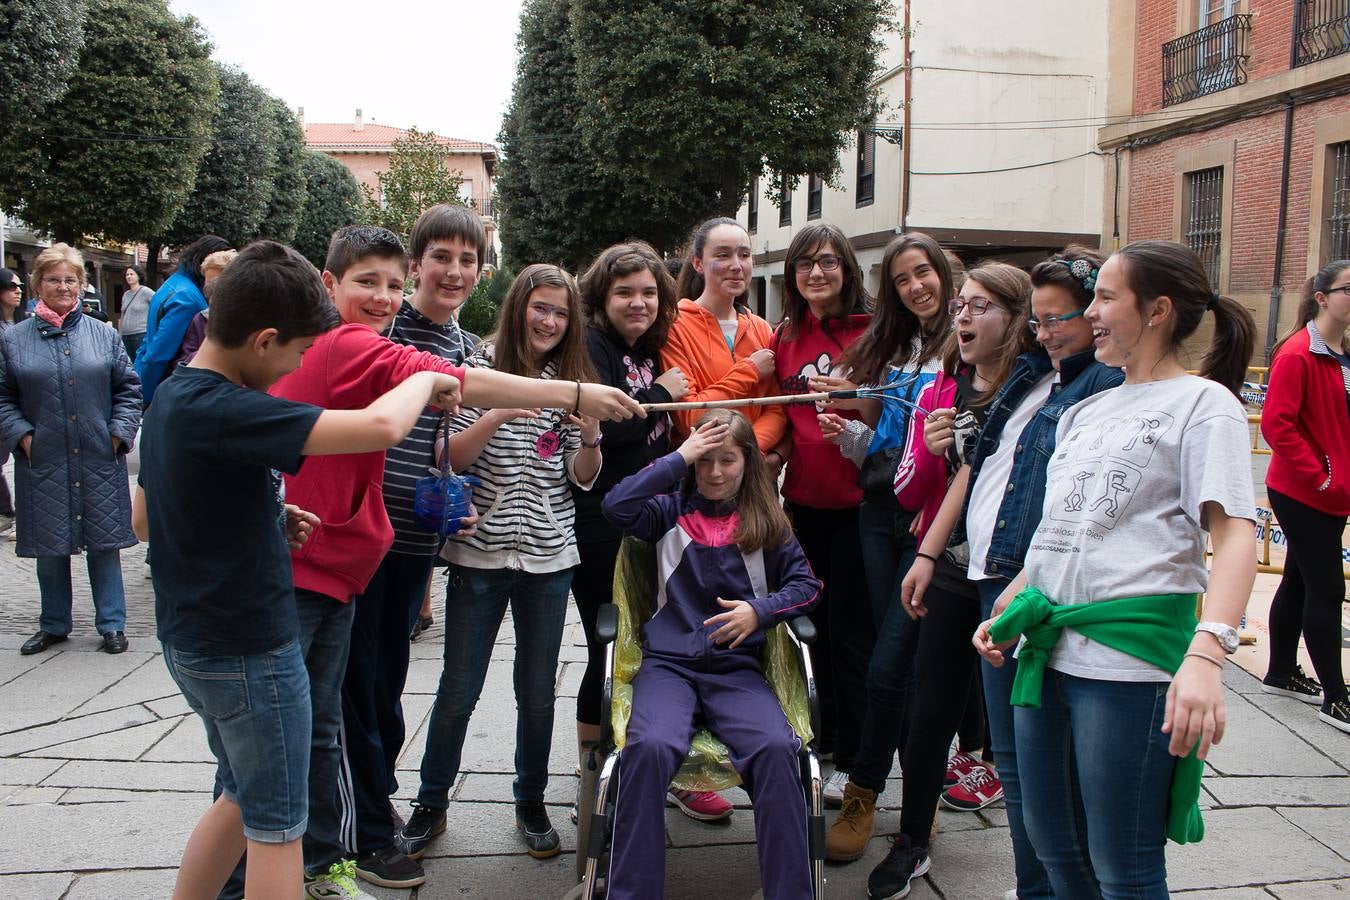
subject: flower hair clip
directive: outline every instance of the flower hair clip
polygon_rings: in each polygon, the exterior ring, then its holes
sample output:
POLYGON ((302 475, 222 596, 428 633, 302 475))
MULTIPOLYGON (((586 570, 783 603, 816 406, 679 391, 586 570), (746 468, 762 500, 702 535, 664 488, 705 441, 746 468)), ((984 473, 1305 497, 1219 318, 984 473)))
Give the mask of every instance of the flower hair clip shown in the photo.
POLYGON ((1095 267, 1087 260, 1081 258, 1072 260, 1061 259, 1057 261, 1066 266, 1074 278, 1079 281, 1085 291, 1089 294, 1094 294, 1099 269, 1095 267))

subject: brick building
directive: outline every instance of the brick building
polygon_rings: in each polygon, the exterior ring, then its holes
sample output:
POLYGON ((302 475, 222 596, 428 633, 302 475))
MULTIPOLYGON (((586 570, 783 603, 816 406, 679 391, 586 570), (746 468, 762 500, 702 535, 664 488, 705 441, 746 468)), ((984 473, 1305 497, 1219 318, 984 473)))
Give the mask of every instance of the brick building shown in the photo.
MULTIPOLYGON (((378 196, 379 187, 376 174, 388 168, 389 155, 394 152, 394 142, 408 134, 406 130, 364 121, 361 109, 356 110, 353 123, 306 123, 301 109, 299 113, 304 129, 306 145, 311 149, 326 153, 344 164, 362 185, 367 187, 378 196)), ((495 145, 437 135, 438 142, 449 152, 447 167, 462 177, 461 198, 481 213, 489 240, 489 257, 486 263, 495 266, 500 252, 500 243, 492 203, 492 178, 498 154, 495 145)))
POLYGON ((1188 242, 1206 262, 1216 289, 1244 303, 1258 320, 1257 364, 1276 338, 1291 326, 1307 278, 1328 260, 1350 257, 1350 5, 1344 0, 1111 0, 1107 124, 1097 136, 1107 162, 1103 234, 1109 246, 1150 237, 1188 242))

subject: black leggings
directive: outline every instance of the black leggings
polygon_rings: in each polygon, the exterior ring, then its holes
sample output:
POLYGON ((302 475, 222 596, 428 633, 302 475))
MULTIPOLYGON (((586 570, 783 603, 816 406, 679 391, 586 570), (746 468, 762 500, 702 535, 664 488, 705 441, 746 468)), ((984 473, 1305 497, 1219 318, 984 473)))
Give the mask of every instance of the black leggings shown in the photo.
POLYGON ((912 719, 902 757, 903 767, 901 833, 909 837, 914 846, 927 846, 938 800, 943 787, 949 748, 966 715, 973 686, 977 685, 978 657, 970 640, 980 622, 979 597, 966 597, 931 584, 923 596, 928 613, 921 621, 915 662, 916 692, 911 709, 912 719))
POLYGON ((1277 679, 1291 675, 1295 667, 1298 639, 1302 634, 1316 674, 1322 684, 1325 703, 1345 699, 1346 691, 1341 662, 1341 609, 1345 596, 1341 541, 1348 518, 1321 512, 1273 490, 1267 489, 1271 506, 1287 538, 1285 571, 1270 608, 1270 660, 1267 679, 1277 679))
POLYGON ((578 694, 576 716, 578 723, 598 726, 601 722, 601 696, 604 672, 605 647, 597 642, 595 632, 599 608, 613 599, 613 580, 621 540, 616 540, 579 543, 580 564, 575 568, 571 588, 579 613, 587 643, 588 660, 578 694))

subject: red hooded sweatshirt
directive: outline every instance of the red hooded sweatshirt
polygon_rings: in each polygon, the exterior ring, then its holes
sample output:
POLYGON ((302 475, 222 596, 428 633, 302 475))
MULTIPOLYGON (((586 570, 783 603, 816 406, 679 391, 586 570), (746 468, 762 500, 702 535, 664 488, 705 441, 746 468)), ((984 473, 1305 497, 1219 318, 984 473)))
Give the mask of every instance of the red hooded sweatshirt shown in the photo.
MULTIPOLYGON (((364 591, 393 542, 393 531, 382 496, 385 451, 309 457, 297 475, 285 475, 286 501, 319 516, 320 523, 300 550, 292 552, 294 586, 347 602, 364 591)), ((463 383, 466 371, 442 358, 387 339, 363 324, 347 323, 319 337, 305 355, 303 366, 278 381, 270 390, 272 395, 336 410, 357 410, 365 407, 415 373, 430 370, 456 375, 463 383)))
MULTIPOLYGON (((839 509, 856 508, 863 498, 857 483, 858 467, 842 454, 838 446, 825 440, 819 427, 816 404, 797 404, 785 406, 792 442, 782 489, 782 496, 791 502, 817 509, 839 509)), ((810 393, 809 379, 818 375, 842 375, 834 370, 834 364, 845 348, 863 334, 871 317, 861 313, 830 320, 825 327, 814 315, 807 314, 792 340, 781 340, 784 331, 781 325, 770 345, 776 355, 777 392, 785 395, 810 393)), ((844 418, 857 419, 857 412, 839 410, 844 418)))

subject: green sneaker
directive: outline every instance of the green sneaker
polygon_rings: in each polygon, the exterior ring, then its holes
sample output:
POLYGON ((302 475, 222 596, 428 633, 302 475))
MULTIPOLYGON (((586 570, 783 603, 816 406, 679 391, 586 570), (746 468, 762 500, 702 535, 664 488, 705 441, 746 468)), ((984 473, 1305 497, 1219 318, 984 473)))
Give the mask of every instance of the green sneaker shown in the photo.
POLYGON ((327 872, 321 875, 305 875, 305 891, 304 896, 310 900, 377 900, 372 896, 359 889, 356 879, 356 866, 354 860, 342 860, 332 864, 327 872))

